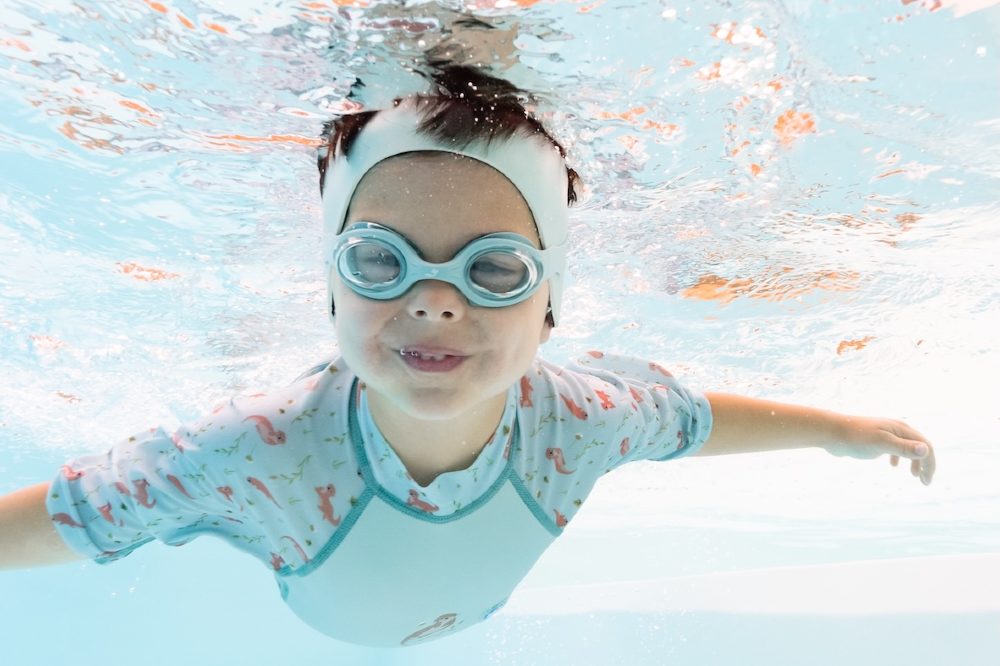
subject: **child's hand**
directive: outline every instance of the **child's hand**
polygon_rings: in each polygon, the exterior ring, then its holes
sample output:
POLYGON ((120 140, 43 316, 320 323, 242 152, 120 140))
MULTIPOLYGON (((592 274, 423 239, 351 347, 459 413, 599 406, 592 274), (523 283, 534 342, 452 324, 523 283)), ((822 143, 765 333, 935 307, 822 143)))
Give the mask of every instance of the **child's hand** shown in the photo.
POLYGON ((834 455, 869 459, 888 454, 892 465, 896 467, 901 457, 911 459, 911 471, 926 485, 930 484, 935 470, 934 450, 925 437, 903 422, 891 419, 850 416, 826 410, 715 392, 706 392, 712 410, 713 420, 711 435, 694 455, 715 455, 812 447, 824 448, 834 455))
POLYGON ((924 485, 929 485, 935 472, 936 464, 934 450, 925 437, 904 422, 893 419, 845 416, 839 439, 825 448, 835 456, 848 456, 864 459, 872 459, 889 453, 891 466, 898 466, 900 458, 911 459, 911 473, 920 478, 924 485))

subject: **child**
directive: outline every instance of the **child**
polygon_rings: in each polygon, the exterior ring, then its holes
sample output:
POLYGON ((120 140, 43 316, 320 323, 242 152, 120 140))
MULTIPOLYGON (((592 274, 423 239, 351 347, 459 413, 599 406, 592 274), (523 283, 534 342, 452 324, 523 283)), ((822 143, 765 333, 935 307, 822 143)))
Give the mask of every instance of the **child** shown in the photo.
POLYGON ((546 548, 564 531, 601 475, 630 461, 818 446, 838 456, 912 458, 911 472, 930 484, 935 465, 932 448, 921 435, 900 421, 860 417, 685 388, 658 363, 591 351, 570 367, 558 367, 535 356, 559 320, 567 243, 567 206, 575 201, 576 174, 564 163, 564 151, 524 109, 513 86, 473 68, 446 66, 435 71, 433 93, 396 100, 392 108, 343 116, 327 125, 319 165, 327 243, 328 303, 342 356, 309 371, 287 388, 232 399, 201 420, 170 432, 158 428, 133 436, 102 455, 83 456, 64 465, 56 479, 0 498, 0 566, 29 566, 85 557, 107 564, 155 538, 176 546, 207 532, 219 536, 273 568, 283 599, 306 623, 337 639, 374 646, 410 645, 446 636, 495 614, 546 548))

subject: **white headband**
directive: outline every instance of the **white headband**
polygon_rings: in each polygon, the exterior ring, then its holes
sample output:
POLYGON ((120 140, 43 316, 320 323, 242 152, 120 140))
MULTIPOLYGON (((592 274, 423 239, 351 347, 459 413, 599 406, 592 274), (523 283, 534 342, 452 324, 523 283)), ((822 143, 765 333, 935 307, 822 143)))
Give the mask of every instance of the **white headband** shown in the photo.
POLYGON ((464 147, 450 146, 417 130, 424 120, 411 97, 393 108, 380 111, 364 126, 351 145, 349 158, 339 152, 331 159, 325 175, 323 208, 325 249, 325 263, 328 277, 327 304, 332 304, 334 277, 332 259, 337 236, 341 233, 350 203, 358 184, 366 173, 377 164, 390 157, 416 151, 440 151, 470 157, 491 166, 505 176, 521 194, 532 213, 543 249, 560 248, 563 261, 550 281, 550 303, 554 323, 558 321, 565 269, 565 256, 568 231, 567 168, 557 148, 543 139, 524 138, 516 135, 508 139, 497 138, 488 144, 480 139, 464 147))

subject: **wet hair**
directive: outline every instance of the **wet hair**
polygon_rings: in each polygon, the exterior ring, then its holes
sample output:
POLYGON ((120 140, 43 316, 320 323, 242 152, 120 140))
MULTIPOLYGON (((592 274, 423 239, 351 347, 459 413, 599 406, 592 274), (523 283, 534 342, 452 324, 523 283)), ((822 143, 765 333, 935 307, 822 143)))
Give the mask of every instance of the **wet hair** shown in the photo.
MULTIPOLYGON (((524 104, 533 102, 531 95, 505 80, 492 76, 473 66, 430 62, 429 71, 420 73, 432 81, 432 92, 413 96, 424 119, 418 130, 444 143, 452 143, 461 148, 477 141, 489 143, 498 138, 506 139, 516 135, 526 138, 537 137, 555 147, 565 160, 566 151, 527 110, 524 104)), ((323 144, 318 156, 319 182, 321 195, 328 165, 338 152, 349 156, 354 141, 367 124, 380 111, 372 110, 341 116, 325 123, 321 137, 323 144)), ((580 180, 577 172, 568 167, 567 204, 571 205, 577 201, 576 186, 580 180)), ((403 102, 403 97, 393 100, 394 107, 403 102)))

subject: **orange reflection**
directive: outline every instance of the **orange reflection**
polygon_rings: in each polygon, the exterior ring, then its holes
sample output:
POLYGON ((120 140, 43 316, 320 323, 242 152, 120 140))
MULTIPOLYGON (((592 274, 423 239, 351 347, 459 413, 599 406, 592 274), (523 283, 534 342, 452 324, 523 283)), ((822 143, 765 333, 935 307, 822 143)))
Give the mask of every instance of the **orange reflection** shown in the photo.
POLYGON ((595 116, 600 119, 620 119, 631 123, 637 116, 645 113, 647 109, 641 106, 639 107, 635 107, 623 113, 600 112, 595 116))
POLYGON ((777 120, 774 126, 774 130, 780 142, 784 145, 789 145, 797 139, 806 134, 816 132, 815 125, 812 115, 807 112, 800 112, 790 109, 780 116, 777 120))
POLYGON ((922 219, 921 215, 914 213, 902 213, 895 216, 895 220, 899 223, 903 231, 909 231, 915 224, 917 222, 922 219))
POLYGON ((724 41, 730 44, 756 44, 766 40, 766 35, 760 28, 747 25, 738 26, 733 21, 725 24, 714 24, 711 36, 724 41))
POLYGON ((664 123, 646 119, 640 127, 643 131, 650 130, 654 130, 658 133, 664 136, 671 136, 677 133, 679 129, 678 125, 674 123, 664 123))
MULTIPOLYGON (((928 8, 930 12, 936 11, 944 6, 940 0, 919 0, 924 7, 928 8)), ((918 0, 902 0, 903 6, 912 4, 918 0)), ((983 3, 977 3, 980 7, 984 4, 988 5, 989 3, 983 3)), ((897 20, 901 20, 901 17, 897 17, 897 20)), ((960 4, 956 2, 955 4, 960 4)))
POLYGON ((259 143, 294 144, 312 147, 318 147, 323 143, 320 139, 298 135, 285 134, 279 135, 257 136, 234 134, 227 134, 223 135, 210 135, 206 137, 214 145, 220 147, 228 147, 238 151, 244 149, 236 143, 227 143, 230 141, 248 143, 259 143))
POLYGON ((307 12, 300 12, 295 15, 302 20, 311 21, 322 23, 332 23, 333 19, 330 16, 307 12))
POLYGON ((0 44, 7 46, 14 46, 25 52, 30 52, 31 48, 25 43, 20 40, 15 38, 7 39, 0 40, 0 44))
POLYGON ((707 81, 715 80, 721 78, 721 62, 715 62, 710 65, 703 67, 696 72, 696 76, 700 79, 707 81))
POLYGON ((758 277, 729 279, 713 274, 703 275, 695 285, 681 291, 682 297, 699 300, 717 301, 723 304, 729 303, 742 296, 776 302, 782 302, 799 298, 817 289, 829 291, 850 291, 855 288, 853 284, 858 280, 859 274, 853 272, 847 273, 832 271, 811 273, 804 275, 791 275, 793 269, 789 267, 782 267, 758 277))
POLYGON ((738 146, 730 150, 730 155, 734 157, 744 150, 748 146, 752 144, 749 140, 745 140, 738 146))
POLYGON ((119 101, 119 104, 124 107, 137 111, 145 115, 153 117, 159 117, 156 113, 139 103, 131 100, 124 99, 119 101))
POLYGON ((672 136, 678 132, 679 126, 675 123, 669 123, 657 121, 650 119, 643 120, 641 124, 638 121, 638 116, 645 114, 648 109, 642 105, 638 107, 634 107, 625 112, 617 113, 602 111, 595 114, 595 117, 602 120, 621 120, 637 126, 640 130, 647 131, 652 130, 666 137, 672 136))
POLYGON ((62 113, 88 122, 88 123, 100 125, 108 125, 119 124, 119 121, 105 113, 95 114, 89 109, 77 106, 68 106, 61 109, 62 113))
POLYGON ((58 130, 69 139, 78 143, 81 147, 92 150, 109 150, 119 154, 123 154, 125 150, 105 139, 101 139, 87 136, 78 130, 71 122, 67 121, 58 130))
POLYGON ((28 337, 34 344, 37 349, 47 351, 54 351, 65 346, 65 344, 62 340, 50 335, 32 335, 28 337))
MULTIPOLYGON (((538 3, 541 0, 472 0, 466 4, 466 9, 476 9, 485 10, 503 8, 508 7, 512 4, 523 8, 530 7, 538 3)), ((594 6, 602 4, 604 0, 599 0, 594 6)), ((336 0, 334 1, 338 4, 346 4, 336 0)))
POLYGON ((754 281, 747 279, 728 280, 719 276, 710 274, 701 277, 697 284, 682 291, 681 295, 686 298, 709 301, 714 300, 724 303, 730 302, 740 296, 749 293, 754 281))
POLYGON ((144 267, 134 262, 123 264, 119 262, 117 265, 120 272, 135 279, 148 282, 169 279, 174 279, 180 277, 180 274, 168 273, 159 269, 144 267))
POLYGON ((876 338, 873 336, 867 336, 859 340, 844 340, 839 343, 837 349, 837 354, 841 355, 848 349, 860 350, 866 347, 868 343, 876 338))

